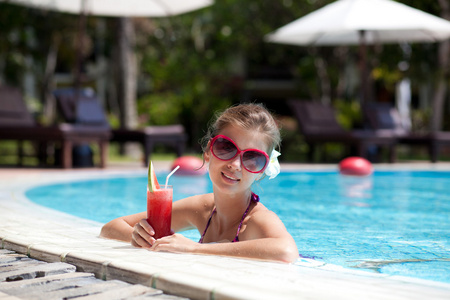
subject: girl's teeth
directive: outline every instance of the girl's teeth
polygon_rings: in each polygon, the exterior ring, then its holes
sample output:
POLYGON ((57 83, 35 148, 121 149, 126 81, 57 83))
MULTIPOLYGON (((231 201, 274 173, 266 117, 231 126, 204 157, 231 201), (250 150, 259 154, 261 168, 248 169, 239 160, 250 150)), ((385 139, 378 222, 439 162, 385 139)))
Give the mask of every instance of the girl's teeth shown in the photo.
POLYGON ((238 180, 238 179, 231 177, 225 174, 222 174, 227 178, 233 180, 238 180))

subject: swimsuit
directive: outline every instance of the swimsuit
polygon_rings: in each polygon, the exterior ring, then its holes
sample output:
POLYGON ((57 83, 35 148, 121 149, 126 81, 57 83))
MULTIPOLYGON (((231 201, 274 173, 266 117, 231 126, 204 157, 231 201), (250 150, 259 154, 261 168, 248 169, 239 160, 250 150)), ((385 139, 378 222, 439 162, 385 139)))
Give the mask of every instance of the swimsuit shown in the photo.
MULTIPOLYGON (((251 204, 254 202, 256 203, 259 202, 259 196, 257 195, 252 192, 251 196, 251 200, 247 208, 242 217, 239 225, 237 231, 236 235, 232 242, 238 242, 239 240, 238 235, 239 235, 242 224, 249 210, 251 204)), ((210 224, 211 220, 213 216, 216 211, 216 207, 215 206, 210 216, 205 229, 199 241, 199 243, 203 243, 203 239, 210 224)))

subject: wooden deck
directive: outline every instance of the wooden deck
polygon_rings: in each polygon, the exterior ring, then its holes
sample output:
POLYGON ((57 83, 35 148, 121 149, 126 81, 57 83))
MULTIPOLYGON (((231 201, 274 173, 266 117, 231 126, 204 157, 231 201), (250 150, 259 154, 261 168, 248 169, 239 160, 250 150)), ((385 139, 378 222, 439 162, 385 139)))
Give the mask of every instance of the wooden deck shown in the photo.
POLYGON ((112 280, 106 281, 95 278, 94 273, 76 272, 76 266, 61 262, 49 263, 29 258, 28 256, 4 249, 0 249, 0 300, 34 299, 38 300, 63 299, 94 299, 99 300, 103 299, 107 300, 116 299, 146 299, 150 297, 155 300, 170 299, 176 300, 187 299, 165 294, 160 290, 138 284, 131 284, 117 280, 112 280))

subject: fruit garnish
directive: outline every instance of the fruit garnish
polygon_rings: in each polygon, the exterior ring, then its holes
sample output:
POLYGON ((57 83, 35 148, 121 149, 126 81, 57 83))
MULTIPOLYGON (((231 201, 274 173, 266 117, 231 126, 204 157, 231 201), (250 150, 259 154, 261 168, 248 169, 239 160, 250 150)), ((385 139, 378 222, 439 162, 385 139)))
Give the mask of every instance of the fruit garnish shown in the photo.
POLYGON ((150 162, 148 172, 148 188, 150 192, 152 192, 160 188, 155 172, 155 170, 151 161, 150 162))

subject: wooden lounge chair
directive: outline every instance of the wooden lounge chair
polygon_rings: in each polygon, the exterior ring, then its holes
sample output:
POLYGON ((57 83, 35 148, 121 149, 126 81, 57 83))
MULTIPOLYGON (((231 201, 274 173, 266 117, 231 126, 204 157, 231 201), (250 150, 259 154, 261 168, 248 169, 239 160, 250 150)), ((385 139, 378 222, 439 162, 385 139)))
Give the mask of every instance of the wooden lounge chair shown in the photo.
POLYGON ((376 146, 387 147, 389 152, 389 162, 395 162, 395 150, 396 138, 389 132, 378 132, 371 130, 357 130, 347 131, 337 122, 334 109, 330 106, 318 102, 304 101, 294 99, 287 102, 291 108, 294 116, 298 122, 299 128, 304 137, 305 141, 309 146, 309 160, 312 161, 316 145, 328 143, 339 143, 348 146, 353 146, 356 150, 355 154, 362 157, 369 158, 369 147, 376 146))
POLYGON ((438 160, 441 147, 450 145, 450 132, 441 131, 424 133, 414 133, 404 127, 401 123, 400 115, 397 109, 392 105, 388 103, 379 103, 373 102, 365 105, 363 111, 366 120, 368 124, 373 130, 382 131, 391 134, 397 138, 399 144, 404 144, 414 146, 418 146, 427 147, 431 162, 437 162, 438 160))
MULTIPOLYGON (((143 165, 148 167, 149 158, 156 144, 162 144, 172 146, 176 151, 177 156, 180 156, 184 153, 187 136, 182 125, 176 124, 177 125, 159 126, 150 126, 140 129, 127 129, 123 128, 117 129, 111 129, 111 141, 120 143, 133 142, 138 142, 142 147, 144 155, 143 165)), ((57 100, 58 107, 64 119, 69 122, 74 122, 94 126, 110 128, 103 109, 100 104, 95 95, 87 91, 81 91, 77 98, 73 89, 68 90, 57 90, 54 94, 57 100)))
MULTIPOLYGON (((22 165, 23 155, 22 141, 28 141, 37 142, 45 146, 48 143, 59 143, 61 146, 60 160, 64 168, 72 168, 72 150, 74 146, 84 143, 98 143, 100 151, 100 165, 102 168, 106 166, 107 154, 107 149, 111 133, 107 129, 81 125, 82 124, 61 124, 49 127, 45 127, 37 125, 27 108, 21 93, 17 88, 6 86, 0 86, 0 140, 10 140, 19 141, 18 150, 19 164, 22 165)), ((40 159, 40 163, 46 161, 46 153, 40 159)))

